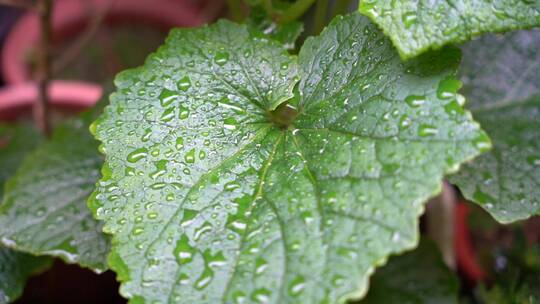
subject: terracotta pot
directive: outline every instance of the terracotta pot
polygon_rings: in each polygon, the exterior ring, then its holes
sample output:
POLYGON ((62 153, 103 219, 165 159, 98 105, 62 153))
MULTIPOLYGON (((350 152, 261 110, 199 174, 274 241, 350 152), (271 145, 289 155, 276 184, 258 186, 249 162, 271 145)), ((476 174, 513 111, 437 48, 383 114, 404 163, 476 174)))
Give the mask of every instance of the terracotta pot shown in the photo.
POLYGON ((454 244, 456 252, 456 257, 458 269, 462 272, 471 283, 475 284, 486 279, 486 274, 478 262, 478 261, 475 249, 472 243, 472 237, 467 223, 467 219, 470 211, 467 205, 460 201, 455 208, 455 221, 454 244))
MULTIPOLYGON (((208 1, 178 0, 55 0, 52 24, 54 42, 58 43, 79 34, 88 22, 88 11, 90 6, 93 11, 98 11, 108 6, 109 1, 114 1, 109 9, 104 22, 108 24, 121 23, 129 23, 144 24, 166 30, 176 26, 184 27, 197 26, 214 18, 202 12, 202 3, 209 3, 208 1)), ((4 45, 1 56, 2 72, 4 79, 7 84, 23 83, 29 81, 31 76, 28 65, 29 50, 36 46, 39 40, 39 18, 35 12, 28 12, 21 17, 7 36, 4 45)), ((211 5, 221 5, 222 0, 212 1, 211 5)))
MULTIPOLYGON (((70 81, 53 81, 50 86, 49 91, 49 96, 51 108, 58 111, 68 113, 77 112, 93 105, 101 98, 102 92, 102 88, 96 85, 82 82, 70 81)), ((13 121, 22 118, 26 116, 30 119, 32 107, 38 97, 37 86, 33 83, 26 83, 7 86, 0 90, 0 121, 13 121)))

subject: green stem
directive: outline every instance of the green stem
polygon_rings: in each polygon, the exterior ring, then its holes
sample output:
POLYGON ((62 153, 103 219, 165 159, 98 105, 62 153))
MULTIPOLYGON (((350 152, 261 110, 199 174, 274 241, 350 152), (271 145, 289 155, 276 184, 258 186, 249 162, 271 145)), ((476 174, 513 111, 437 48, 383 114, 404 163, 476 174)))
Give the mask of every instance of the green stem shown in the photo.
POLYGON ((324 27, 326 23, 327 12, 328 4, 329 0, 318 0, 316 5, 315 12, 314 22, 313 33, 314 35, 318 35, 322 30, 324 27))
POLYGON ((287 9, 280 17, 279 20, 280 23, 288 23, 293 21, 297 19, 305 13, 312 5, 315 1, 316 0, 298 0, 287 9))
POLYGON ((336 2, 334 5, 332 13, 332 18, 338 15, 343 15, 347 13, 349 8, 350 0, 336 0, 336 2))
POLYGON ((237 22, 239 22, 243 21, 244 17, 241 0, 227 0, 230 16, 231 14, 231 19, 237 22))
POLYGON ((263 0, 263 6, 268 16, 269 16, 273 19, 275 14, 272 2, 272 0, 263 0))

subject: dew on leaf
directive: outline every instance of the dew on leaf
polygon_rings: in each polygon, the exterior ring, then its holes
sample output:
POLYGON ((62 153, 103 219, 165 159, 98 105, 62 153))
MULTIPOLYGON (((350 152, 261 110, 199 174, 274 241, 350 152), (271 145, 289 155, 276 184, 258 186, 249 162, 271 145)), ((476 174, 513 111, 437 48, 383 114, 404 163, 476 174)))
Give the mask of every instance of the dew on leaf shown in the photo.
POLYGON ((435 126, 427 124, 421 124, 418 129, 418 134, 420 137, 424 137, 433 136, 437 134, 438 134, 438 130, 435 126))
POLYGON ((456 97, 456 94, 458 90, 461 86, 462 84, 459 80, 451 78, 447 78, 439 82, 439 84, 437 90, 437 96, 441 99, 448 99, 456 97))
POLYGON ((425 101, 425 96, 415 95, 411 95, 405 98, 405 101, 409 106, 414 107, 418 107, 424 104, 426 100, 425 101))
POLYGON ((168 88, 164 88, 161 93, 159 97, 160 102, 161 106, 166 107, 168 107, 178 96, 177 92, 172 91, 167 89, 168 88))
POLYGON ((179 109, 179 113, 178 117, 181 119, 187 119, 189 117, 190 113, 190 112, 188 108, 184 106, 180 106, 179 109))
POLYGON ((188 237, 186 235, 182 235, 179 240, 178 240, 174 249, 173 253, 177 260, 177 261, 180 265, 184 265, 191 262, 195 253, 196 253, 196 249, 194 248, 190 245, 188 237))
POLYGON ((177 82, 177 85, 178 89, 184 91, 184 92, 188 90, 191 86, 191 82, 189 77, 187 76, 186 76, 182 78, 177 82))
POLYGON ((188 151, 184 157, 186 163, 194 163, 195 161, 195 149, 193 148, 189 152, 188 151))
POLYGON ((147 157, 148 153, 147 149, 145 148, 138 148, 129 153, 127 157, 127 161, 131 163, 135 163, 142 159, 147 157))

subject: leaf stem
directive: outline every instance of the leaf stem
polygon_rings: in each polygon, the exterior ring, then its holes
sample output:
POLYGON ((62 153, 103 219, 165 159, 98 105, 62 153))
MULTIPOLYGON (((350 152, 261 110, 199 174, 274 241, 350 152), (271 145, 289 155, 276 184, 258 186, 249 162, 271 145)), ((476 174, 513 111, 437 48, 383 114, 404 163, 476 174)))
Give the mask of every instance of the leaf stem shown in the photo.
POLYGON ((332 15, 331 13, 332 18, 338 15, 343 15, 347 13, 349 8, 350 0, 336 0, 336 1, 332 10, 332 15))
POLYGON ((52 0, 40 0, 38 4, 38 9, 40 17, 41 38, 37 56, 38 60, 37 80, 38 86, 38 99, 34 106, 33 113, 35 123, 44 134, 49 135, 50 133, 49 104, 48 92, 51 73, 51 66, 50 62, 51 56, 50 52, 52 33, 52 26, 51 22, 52 12, 52 0))
POLYGON ((313 34, 317 35, 321 32, 325 25, 327 16, 327 10, 329 1, 327 0, 317 0, 315 11, 314 21, 313 34))
POLYGON ((454 236, 454 210, 457 199, 457 195, 455 189, 448 182, 444 181, 442 185, 442 191, 440 195, 430 200, 426 207, 426 226, 427 234, 438 246, 441 251, 444 260, 447 266, 452 269, 455 269, 456 264, 455 259, 454 236))
POLYGON ((231 19, 237 22, 241 22, 244 18, 244 14, 242 6, 241 0, 227 0, 228 8, 229 8, 229 12, 231 16, 231 19))
POLYGON ((316 0, 298 0, 293 4, 281 15, 279 19, 279 23, 288 23, 294 21, 304 14, 312 5, 315 1, 316 0))
POLYGON ((272 0, 263 0, 263 6, 268 16, 270 16, 270 18, 274 19, 275 15, 275 12, 273 7, 272 0))

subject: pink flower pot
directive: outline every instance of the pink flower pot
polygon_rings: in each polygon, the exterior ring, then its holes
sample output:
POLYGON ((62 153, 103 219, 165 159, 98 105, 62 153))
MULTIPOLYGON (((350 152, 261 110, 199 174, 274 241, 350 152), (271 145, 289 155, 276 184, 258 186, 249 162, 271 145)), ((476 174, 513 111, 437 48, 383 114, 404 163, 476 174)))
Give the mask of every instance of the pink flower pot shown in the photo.
MULTIPOLYGON (((101 98, 102 92, 102 88, 96 85, 82 82, 70 81, 53 81, 50 86, 49 91, 50 106, 54 109, 66 112, 76 112, 92 106, 101 98)), ((21 84, 10 85, 0 90, 0 121, 13 121, 25 116, 31 117, 30 113, 33 105, 38 98, 37 86, 33 83, 25 83, 21 84)))
MULTIPOLYGON (((88 22, 88 10, 98 11, 108 6, 109 1, 114 1, 108 10, 105 22, 109 24, 130 22, 140 24, 145 24, 165 30, 178 26, 183 27, 198 26, 216 17, 203 14, 203 4, 209 1, 179 0, 55 0, 52 24, 53 30, 53 40, 57 42, 73 37, 80 33, 88 22)), ((31 49, 37 45, 40 36, 39 25, 39 18, 35 12, 26 12, 14 26, 6 38, 1 57, 2 71, 4 79, 7 84, 23 83, 29 81, 31 76, 27 61, 27 57, 31 49)), ((210 5, 221 5, 223 0, 214 0, 210 5)))

